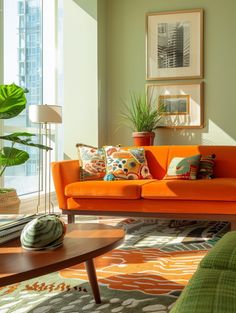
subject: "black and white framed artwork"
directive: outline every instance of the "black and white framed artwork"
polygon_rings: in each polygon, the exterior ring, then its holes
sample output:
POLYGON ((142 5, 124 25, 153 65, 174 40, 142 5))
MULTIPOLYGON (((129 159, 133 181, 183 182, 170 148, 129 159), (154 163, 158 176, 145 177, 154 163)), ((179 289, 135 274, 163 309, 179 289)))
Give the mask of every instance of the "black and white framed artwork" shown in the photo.
POLYGON ((201 8, 196 10, 180 11, 172 12, 152 13, 147 15, 147 80, 180 79, 203 78, 203 12, 201 8))

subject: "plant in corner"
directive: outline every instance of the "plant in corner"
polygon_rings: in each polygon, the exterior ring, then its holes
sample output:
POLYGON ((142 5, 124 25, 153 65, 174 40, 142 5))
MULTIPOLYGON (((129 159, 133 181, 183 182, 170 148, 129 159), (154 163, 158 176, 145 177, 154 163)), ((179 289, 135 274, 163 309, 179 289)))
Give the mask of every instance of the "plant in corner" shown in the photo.
MULTIPOLYGON (((50 150, 50 148, 41 144, 37 144, 32 141, 32 137, 36 135, 31 133, 25 132, 17 132, 5 135, 0 135, 1 142, 0 143, 0 179, 5 171, 7 167, 19 165, 24 164, 28 160, 30 156, 26 151, 16 148, 15 145, 19 144, 27 146, 36 147, 42 149, 50 150), (4 140, 10 142, 10 146, 4 146, 3 143, 4 140)), ((27 101, 25 95, 26 90, 14 84, 9 85, 0 85, 0 119, 9 119, 13 118, 17 116, 25 109, 27 101)), ((16 192, 14 189, 0 188, 0 202, 7 207, 8 205, 3 202, 7 202, 8 196, 13 199, 15 199, 16 192)), ((19 200, 17 196, 16 202, 19 204, 19 200)))
POLYGON ((132 138, 133 136, 134 145, 139 146, 144 146, 153 145, 155 134, 154 130, 156 130, 159 126, 159 122, 162 117, 161 112, 163 111, 162 107, 156 107, 152 95, 148 101, 146 94, 142 95, 143 94, 139 95, 133 92, 130 96, 130 103, 124 103, 124 108, 121 114, 121 119, 123 123, 131 127, 133 131, 132 138))

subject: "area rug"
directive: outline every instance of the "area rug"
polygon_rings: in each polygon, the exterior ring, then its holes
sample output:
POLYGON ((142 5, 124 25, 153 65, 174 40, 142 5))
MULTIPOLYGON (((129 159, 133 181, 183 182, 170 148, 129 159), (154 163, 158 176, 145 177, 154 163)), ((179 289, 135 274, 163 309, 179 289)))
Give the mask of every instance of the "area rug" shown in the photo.
POLYGON ((78 313, 82 312, 93 313, 114 313, 119 312, 123 313, 130 312, 168 313, 179 295, 195 271, 200 261, 207 252, 228 229, 229 225, 225 222, 183 221, 173 221, 150 219, 126 219, 119 222, 118 226, 123 227, 127 233, 125 241, 122 246, 96 259, 95 263, 102 301, 99 305, 95 304, 87 278, 86 272, 83 264, 21 283, 5 287, 0 289, 0 313, 56 313, 63 312, 78 313))

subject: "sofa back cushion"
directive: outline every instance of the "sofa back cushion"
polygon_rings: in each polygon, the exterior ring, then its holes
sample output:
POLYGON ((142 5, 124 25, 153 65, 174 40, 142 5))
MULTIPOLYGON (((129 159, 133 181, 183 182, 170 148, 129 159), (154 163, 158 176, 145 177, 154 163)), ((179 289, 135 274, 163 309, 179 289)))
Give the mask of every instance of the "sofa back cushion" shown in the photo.
MULTIPOLYGON (((236 177, 236 146, 169 146, 168 163, 169 164, 173 157, 183 157, 190 156, 196 154, 206 155, 215 154, 216 156, 215 160, 214 173, 214 177, 236 177)), ((152 172, 152 167, 151 170, 152 172)))
POLYGON ((188 145, 184 146, 145 146, 146 157, 149 169, 154 179, 163 179, 166 174, 168 166, 174 157, 188 157, 193 155, 200 154, 205 156, 209 155, 214 154, 216 155, 214 168, 214 177, 226 177, 230 178, 236 177, 236 146, 215 146, 188 145))
POLYGON ((153 177, 153 178, 158 179, 163 179, 166 173, 168 165, 168 160, 169 146, 146 146, 145 149, 148 166, 153 177))

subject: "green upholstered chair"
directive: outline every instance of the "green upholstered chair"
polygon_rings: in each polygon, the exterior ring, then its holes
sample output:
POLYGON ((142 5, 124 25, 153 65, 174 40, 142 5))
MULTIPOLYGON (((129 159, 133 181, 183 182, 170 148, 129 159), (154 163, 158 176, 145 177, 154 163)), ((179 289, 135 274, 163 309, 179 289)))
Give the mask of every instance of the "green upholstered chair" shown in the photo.
POLYGON ((171 313, 236 313, 236 231, 226 233, 201 261, 197 270, 183 291, 170 312, 171 313))

